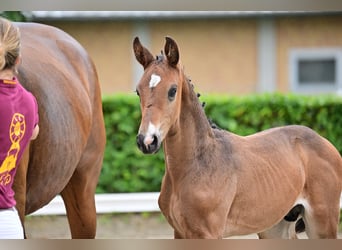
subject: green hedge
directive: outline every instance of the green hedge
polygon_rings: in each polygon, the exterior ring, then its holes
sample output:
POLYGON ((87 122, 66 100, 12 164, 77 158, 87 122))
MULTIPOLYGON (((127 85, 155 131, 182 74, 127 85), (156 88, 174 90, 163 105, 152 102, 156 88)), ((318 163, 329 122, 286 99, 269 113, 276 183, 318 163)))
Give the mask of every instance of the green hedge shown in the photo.
MULTIPOLYGON (((223 96, 203 95, 200 100, 206 102, 205 109, 207 116, 220 127, 240 135, 246 135, 272 127, 291 124, 302 124, 310 127, 329 140, 342 152, 342 99, 335 96, 308 96, 273 94, 265 94, 261 95, 252 95, 241 97, 223 96)), ((144 155, 136 148, 136 136, 140 120, 139 98, 134 94, 122 94, 103 98, 103 108, 105 120, 107 137, 107 143, 102 171, 97 191, 99 193, 106 192, 110 193, 121 192, 140 192, 159 191, 164 169, 164 159, 162 150, 155 155, 144 155)))

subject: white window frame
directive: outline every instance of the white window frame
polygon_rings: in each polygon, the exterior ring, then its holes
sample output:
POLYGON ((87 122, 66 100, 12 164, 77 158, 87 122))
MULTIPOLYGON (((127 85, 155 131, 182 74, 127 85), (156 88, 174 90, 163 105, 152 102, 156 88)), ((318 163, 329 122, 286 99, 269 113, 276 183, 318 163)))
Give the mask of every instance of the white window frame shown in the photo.
POLYGON ((289 55, 289 71, 290 87, 291 91, 299 93, 309 94, 332 93, 342 94, 342 48, 297 48, 295 49, 291 49, 289 55), (320 83, 305 83, 305 85, 298 83, 298 60, 315 60, 334 59, 336 62, 336 74, 335 78, 336 80, 334 84, 320 83))

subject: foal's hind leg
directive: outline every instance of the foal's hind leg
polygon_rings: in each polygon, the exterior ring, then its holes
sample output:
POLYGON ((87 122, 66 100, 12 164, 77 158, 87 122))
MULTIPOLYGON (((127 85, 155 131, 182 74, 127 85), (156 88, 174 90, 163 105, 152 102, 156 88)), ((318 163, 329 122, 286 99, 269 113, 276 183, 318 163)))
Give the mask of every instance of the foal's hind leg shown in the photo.
POLYGON ((304 205, 305 209, 303 216, 304 221, 307 235, 311 239, 323 238, 336 239, 337 235, 339 220, 340 207, 339 205, 341 192, 339 186, 334 181, 334 177, 327 179, 324 186, 318 182, 312 182, 309 191, 307 195, 307 204, 304 205))
POLYGON ((295 229, 295 222, 290 222, 283 219, 279 223, 275 225, 271 228, 263 232, 258 233, 259 240, 260 239, 297 239, 297 237, 295 229))
POLYGON ((342 160, 338 151, 328 141, 324 140, 319 141, 316 139, 312 138, 311 144, 305 144, 311 146, 310 150, 307 150, 305 159, 307 172, 306 181, 304 188, 304 199, 307 201, 303 204, 305 208, 303 219, 305 224, 306 232, 309 238, 329 238, 333 239, 338 237, 337 236, 340 208, 340 200, 342 184, 342 160))
POLYGON ((336 239, 337 237, 338 226, 339 214, 339 207, 317 206, 310 209, 306 209, 304 213, 303 219, 305 223, 306 228, 306 232, 308 236, 308 238, 313 239, 325 238, 332 239, 336 239))
POLYGON ((309 238, 315 239, 318 238, 326 238, 333 239, 337 238, 337 234, 339 221, 340 205, 339 207, 341 191, 336 189, 339 186, 334 183, 333 178, 330 178, 330 184, 328 180, 326 186, 319 186, 315 183, 311 183, 310 193, 307 196, 307 204, 304 205, 305 209, 303 216, 303 219, 305 224, 306 232, 309 238))
POLYGON ((301 204, 297 204, 290 210, 280 222, 264 232, 258 233, 259 239, 270 238, 295 239, 297 239, 297 232, 300 231, 300 232, 304 231, 305 227, 301 218, 304 212, 304 206, 301 204))

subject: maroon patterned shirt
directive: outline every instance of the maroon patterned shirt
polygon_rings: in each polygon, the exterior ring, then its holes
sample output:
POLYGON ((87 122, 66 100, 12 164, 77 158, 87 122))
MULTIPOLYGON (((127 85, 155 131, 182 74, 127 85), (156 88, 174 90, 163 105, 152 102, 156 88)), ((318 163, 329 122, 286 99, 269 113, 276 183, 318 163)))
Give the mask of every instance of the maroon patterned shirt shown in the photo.
POLYGON ((16 78, 12 80, 4 80, 0 79, 0 209, 10 208, 16 205, 16 202, 14 198, 14 192, 12 188, 14 176, 18 165, 24 151, 30 141, 34 128, 38 123, 38 106, 35 97, 29 92, 25 90, 16 78))

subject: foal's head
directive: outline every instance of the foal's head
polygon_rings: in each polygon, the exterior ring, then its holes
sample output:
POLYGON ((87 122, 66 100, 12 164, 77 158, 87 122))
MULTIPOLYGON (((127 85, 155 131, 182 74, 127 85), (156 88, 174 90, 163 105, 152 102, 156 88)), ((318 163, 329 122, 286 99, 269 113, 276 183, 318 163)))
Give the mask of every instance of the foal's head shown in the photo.
POLYGON ((182 85, 184 81, 184 75, 179 62, 179 52, 177 44, 173 39, 166 37, 166 41, 164 49, 165 55, 160 55, 155 58, 146 48, 142 46, 137 36, 133 43, 133 47, 136 59, 144 68, 144 73, 137 87, 137 93, 140 97, 140 102, 142 118, 137 139, 137 144, 140 150, 144 153, 154 153, 158 151, 162 142, 168 133, 172 130, 172 126, 178 121, 180 110, 182 90, 182 85))

